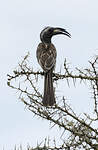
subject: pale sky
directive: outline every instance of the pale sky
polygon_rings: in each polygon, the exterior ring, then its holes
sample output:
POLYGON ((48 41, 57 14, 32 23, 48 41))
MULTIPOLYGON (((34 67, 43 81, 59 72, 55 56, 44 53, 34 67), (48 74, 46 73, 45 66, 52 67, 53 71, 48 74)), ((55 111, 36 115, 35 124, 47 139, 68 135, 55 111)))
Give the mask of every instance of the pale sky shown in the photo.
MULTIPOLYGON (((36 57, 36 50, 37 46, 40 41, 39 36, 40 32, 44 27, 49 26, 53 26, 65 28, 72 36, 72 40, 64 36, 59 36, 53 37, 52 41, 55 45, 57 49, 58 55, 57 60, 56 71, 60 69, 61 65, 63 67, 64 58, 68 58, 67 59, 70 63, 72 67, 78 67, 82 68, 88 66, 88 60, 93 58, 94 54, 98 54, 98 0, 50 0, 35 0, 3 0, 0 4, 0 53, 1 51, 0 58, 0 92, 1 96, 0 103, 0 150, 4 149, 9 150, 13 149, 15 145, 19 145, 22 144, 24 148, 28 143, 32 146, 34 146, 45 138, 49 136, 53 138, 58 136, 58 129, 56 128, 50 130, 50 126, 48 122, 35 118, 33 118, 33 114, 24 107, 23 103, 18 100, 18 96, 16 92, 7 86, 7 74, 11 74, 18 64, 27 53, 29 50, 31 57, 32 61, 32 65, 37 69, 41 68, 40 67, 37 62, 36 57)), ((90 101, 91 94, 90 93, 89 86, 81 85, 75 89, 73 85, 70 89, 66 84, 61 90, 61 93, 65 95, 69 100, 69 104, 71 104, 76 111, 81 112, 85 112, 89 110, 91 104, 90 101), (87 97, 87 102, 85 97, 87 97)))

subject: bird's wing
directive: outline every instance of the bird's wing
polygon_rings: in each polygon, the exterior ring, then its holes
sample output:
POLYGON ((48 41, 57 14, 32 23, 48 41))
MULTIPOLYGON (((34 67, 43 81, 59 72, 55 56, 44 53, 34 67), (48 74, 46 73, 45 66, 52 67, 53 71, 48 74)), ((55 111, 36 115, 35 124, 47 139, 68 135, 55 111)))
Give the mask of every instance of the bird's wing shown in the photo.
POLYGON ((42 43, 40 43, 37 49, 37 58, 39 63, 45 72, 49 71, 50 69, 54 68, 56 61, 56 57, 57 53, 56 55, 56 50, 53 44, 51 44, 47 47, 44 47, 46 46, 42 43))

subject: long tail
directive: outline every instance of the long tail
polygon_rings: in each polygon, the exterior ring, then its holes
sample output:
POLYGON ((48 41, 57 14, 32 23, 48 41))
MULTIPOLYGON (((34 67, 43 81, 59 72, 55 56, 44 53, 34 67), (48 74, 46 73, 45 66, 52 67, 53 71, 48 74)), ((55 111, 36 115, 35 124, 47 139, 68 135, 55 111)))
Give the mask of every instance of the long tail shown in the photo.
POLYGON ((44 92, 43 101, 42 101, 44 106, 53 106, 55 102, 55 99, 53 87, 52 73, 52 70, 48 71, 50 72, 45 73, 44 86, 44 92))

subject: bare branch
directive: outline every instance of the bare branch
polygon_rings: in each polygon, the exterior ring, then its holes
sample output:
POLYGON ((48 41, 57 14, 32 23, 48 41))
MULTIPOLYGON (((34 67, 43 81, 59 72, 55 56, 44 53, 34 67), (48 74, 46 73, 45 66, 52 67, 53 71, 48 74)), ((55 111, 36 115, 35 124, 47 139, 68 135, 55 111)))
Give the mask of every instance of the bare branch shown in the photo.
POLYGON ((81 116, 80 115, 75 113, 75 109, 73 112, 73 110, 67 103, 67 102, 63 95, 60 104, 56 104, 52 107, 44 107, 42 103, 42 95, 38 87, 38 77, 43 76, 44 76, 44 72, 37 71, 37 72, 32 69, 32 67, 28 66, 28 55, 27 54, 19 65, 18 69, 13 71, 13 75, 7 75, 8 77, 8 83, 7 81, 8 86, 18 91, 19 93, 19 98, 24 104, 34 115, 35 116, 45 119, 51 122, 51 127, 57 127, 57 126, 61 129, 60 131, 61 139, 60 139, 62 143, 58 148, 55 141, 53 147, 50 146, 49 141, 48 142, 48 143, 43 146, 39 145, 34 149, 27 149, 30 150, 35 150, 39 149, 48 150, 58 150, 62 149, 62 150, 66 149, 70 150, 77 149, 85 149, 89 150, 92 149, 97 150, 98 148, 97 141, 98 143, 98 130, 95 125, 94 127, 93 124, 95 124, 98 120, 98 56, 97 56, 93 59, 95 60, 89 61, 90 65, 90 67, 83 70, 76 68, 75 73, 69 69, 66 59, 65 58, 64 66, 65 74, 57 73, 53 73, 53 78, 54 82, 58 82, 58 80, 66 80, 69 86, 69 81, 72 80, 74 85, 78 80, 83 81, 89 86, 90 84, 93 95, 93 99, 94 109, 91 111, 94 111, 97 117, 93 118, 88 114, 83 113, 81 116), (66 135, 66 131, 67 133, 67 138, 66 135))

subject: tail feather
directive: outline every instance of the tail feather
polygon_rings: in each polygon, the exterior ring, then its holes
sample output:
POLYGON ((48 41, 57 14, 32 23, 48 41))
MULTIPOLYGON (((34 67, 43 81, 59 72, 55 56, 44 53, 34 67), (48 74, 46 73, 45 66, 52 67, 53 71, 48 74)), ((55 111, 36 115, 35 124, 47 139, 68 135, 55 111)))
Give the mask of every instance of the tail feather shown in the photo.
POLYGON ((53 106, 55 102, 55 98, 54 94, 53 85, 52 74, 52 70, 48 71, 50 72, 45 73, 44 86, 44 90, 43 103, 44 106, 53 106))

